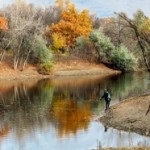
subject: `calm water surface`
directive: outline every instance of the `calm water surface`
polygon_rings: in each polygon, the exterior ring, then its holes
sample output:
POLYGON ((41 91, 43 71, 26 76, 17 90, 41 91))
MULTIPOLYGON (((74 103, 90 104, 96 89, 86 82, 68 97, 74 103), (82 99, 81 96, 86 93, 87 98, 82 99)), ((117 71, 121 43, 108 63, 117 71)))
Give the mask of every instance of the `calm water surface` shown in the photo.
POLYGON ((146 137, 133 133, 121 131, 103 126, 100 122, 95 119, 96 118, 104 113, 105 105, 104 101, 96 101, 102 96, 104 88, 108 88, 112 95, 112 100, 111 105, 117 103, 126 98, 144 93, 150 92, 150 76, 146 73, 140 73, 136 74, 129 74, 116 76, 112 76, 103 78, 98 76, 74 77, 70 77, 56 78, 52 80, 42 80, 38 81, 34 80, 22 81, 0 81, 0 150, 77 150, 86 150, 95 149, 100 145, 103 147, 130 147, 143 146, 150 147, 150 137, 146 137))

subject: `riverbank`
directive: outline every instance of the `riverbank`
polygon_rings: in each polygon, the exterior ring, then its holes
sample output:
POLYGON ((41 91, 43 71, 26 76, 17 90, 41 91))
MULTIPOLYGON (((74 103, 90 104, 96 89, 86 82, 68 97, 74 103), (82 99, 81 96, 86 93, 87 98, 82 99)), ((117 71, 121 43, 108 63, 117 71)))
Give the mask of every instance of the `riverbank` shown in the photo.
POLYGON ((105 76, 122 73, 120 71, 114 70, 109 68, 102 64, 91 63, 87 61, 77 60, 70 60, 68 61, 64 61, 66 62, 59 61, 53 64, 53 66, 49 75, 44 75, 39 73, 37 68, 39 67, 33 65, 29 65, 29 63, 23 71, 13 69, 10 63, 2 62, 0 64, 0 80, 8 80, 25 79, 32 79, 36 78, 37 79, 46 78, 50 78, 58 76, 72 76, 91 75, 98 75, 105 76))
POLYGON ((150 103, 150 96, 149 94, 145 94, 145 95, 130 98, 123 101, 118 104, 111 107, 109 112, 108 115, 102 116, 100 119, 100 121, 104 124, 118 129, 123 130, 130 132, 135 132, 141 134, 141 135, 150 136, 150 112, 146 115, 147 110, 150 103))

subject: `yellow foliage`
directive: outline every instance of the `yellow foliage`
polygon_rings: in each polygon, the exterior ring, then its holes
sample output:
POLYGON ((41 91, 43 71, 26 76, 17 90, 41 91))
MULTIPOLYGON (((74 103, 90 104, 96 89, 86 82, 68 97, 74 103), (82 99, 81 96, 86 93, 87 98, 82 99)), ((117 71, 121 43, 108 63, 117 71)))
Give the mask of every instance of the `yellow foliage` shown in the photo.
POLYGON ((76 38, 80 36, 88 36, 89 34, 92 30, 92 21, 89 14, 88 10, 83 10, 82 12, 78 12, 74 5, 73 4, 69 4, 62 12, 61 19, 57 24, 53 24, 53 25, 49 27, 50 34, 51 32, 53 36, 54 33, 57 33, 59 35, 61 34, 66 40, 67 47, 68 46, 73 46, 76 38))
POLYGON ((66 38, 61 35, 62 34, 53 33, 52 35, 52 39, 53 43, 52 48, 53 51, 58 53, 59 51, 63 51, 66 47, 66 38))
POLYGON ((70 0, 56 0, 56 4, 60 9, 64 9, 70 5, 70 3, 71 5, 70 0))
POLYGON ((147 17, 141 25, 140 28, 140 32, 147 33, 145 34, 150 34, 150 19, 148 18, 147 17))

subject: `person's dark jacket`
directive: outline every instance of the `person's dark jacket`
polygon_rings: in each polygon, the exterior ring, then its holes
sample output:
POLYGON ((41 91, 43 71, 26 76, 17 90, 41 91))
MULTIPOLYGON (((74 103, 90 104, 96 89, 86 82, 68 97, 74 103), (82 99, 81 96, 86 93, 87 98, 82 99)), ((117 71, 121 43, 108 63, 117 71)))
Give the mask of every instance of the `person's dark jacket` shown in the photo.
POLYGON ((106 101, 110 101, 111 100, 110 93, 107 91, 105 91, 102 97, 101 96, 101 100, 103 97, 105 100, 106 101))

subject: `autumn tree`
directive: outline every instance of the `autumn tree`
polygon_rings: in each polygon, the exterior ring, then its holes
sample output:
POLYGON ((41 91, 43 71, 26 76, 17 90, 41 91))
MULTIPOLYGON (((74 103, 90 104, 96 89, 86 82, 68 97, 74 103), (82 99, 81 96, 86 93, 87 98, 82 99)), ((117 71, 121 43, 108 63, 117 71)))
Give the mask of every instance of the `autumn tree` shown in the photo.
POLYGON ((61 19, 57 24, 53 24, 50 26, 49 26, 47 34, 50 39, 51 39, 52 43, 56 43, 56 42, 54 34, 58 36, 60 36, 61 39, 64 39, 64 45, 62 45, 57 49, 61 50, 65 48, 66 50, 66 47, 70 47, 74 46, 75 41, 77 37, 84 36, 88 36, 92 29, 92 22, 90 18, 89 12, 86 10, 82 10, 84 11, 79 12, 74 5, 69 3, 66 7, 62 10, 61 19))

